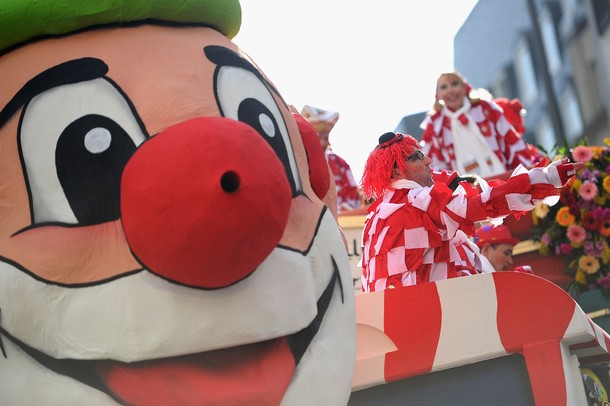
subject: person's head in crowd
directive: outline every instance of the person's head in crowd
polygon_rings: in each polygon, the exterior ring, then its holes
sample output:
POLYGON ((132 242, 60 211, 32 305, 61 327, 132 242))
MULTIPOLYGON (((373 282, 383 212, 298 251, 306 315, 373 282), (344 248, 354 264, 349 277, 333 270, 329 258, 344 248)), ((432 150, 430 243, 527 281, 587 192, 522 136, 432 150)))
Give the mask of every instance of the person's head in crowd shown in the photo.
POLYGON ((462 75, 456 71, 451 72, 444 72, 439 75, 436 85, 435 102, 433 106, 433 111, 441 111, 445 105, 450 111, 455 111, 463 107, 464 103, 464 98, 469 98, 471 102, 477 100, 470 98, 470 92, 472 91, 472 87, 462 75))
POLYGON ((496 271, 505 271, 510 270, 513 262, 513 252, 514 246, 520 241, 513 237, 509 229, 504 225, 486 225, 479 228, 476 232, 474 241, 479 248, 481 252, 490 262, 496 271))
POLYGON ((361 183, 361 187, 366 198, 380 198, 386 190, 390 188, 392 182, 402 179, 411 180, 422 186, 432 186, 434 182, 432 178, 431 159, 422 153, 420 143, 411 135, 391 132, 387 132, 379 137, 378 144, 368 157, 365 166, 361 183))
POLYGON ((330 143, 329 138, 331 130, 333 129, 339 118, 339 113, 325 110, 311 106, 306 105, 302 108, 301 115, 312 124, 318 136, 321 145, 324 151, 330 148, 330 143))

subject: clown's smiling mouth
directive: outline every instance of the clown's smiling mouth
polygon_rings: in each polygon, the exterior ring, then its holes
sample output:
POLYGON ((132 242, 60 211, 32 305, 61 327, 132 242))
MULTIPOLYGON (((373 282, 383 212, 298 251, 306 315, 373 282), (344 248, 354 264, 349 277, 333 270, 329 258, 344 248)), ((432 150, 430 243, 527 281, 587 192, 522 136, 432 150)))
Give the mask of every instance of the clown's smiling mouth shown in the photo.
POLYGON ((127 363, 110 360, 94 360, 55 359, 23 343, 0 328, 0 335, 8 338, 38 362, 54 372, 67 376, 106 393, 120 403, 129 405, 164 404, 198 405, 212 403, 242 403, 255 398, 262 404, 279 404, 293 376, 296 367, 317 333, 333 296, 334 286, 338 283, 343 304, 344 296, 339 270, 332 256, 333 275, 317 302, 318 313, 309 325, 295 334, 266 341, 237 347, 175 357, 127 363))

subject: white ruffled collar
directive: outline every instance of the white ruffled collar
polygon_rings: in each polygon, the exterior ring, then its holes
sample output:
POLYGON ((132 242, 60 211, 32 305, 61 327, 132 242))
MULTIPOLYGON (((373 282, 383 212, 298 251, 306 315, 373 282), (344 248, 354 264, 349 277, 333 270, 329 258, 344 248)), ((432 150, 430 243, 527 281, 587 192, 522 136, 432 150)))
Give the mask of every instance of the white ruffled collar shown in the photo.
POLYGON ((464 97, 463 106, 459 109, 454 112, 450 111, 446 106, 443 106, 443 114, 452 119, 456 119, 461 115, 466 113, 470 110, 471 106, 470 99, 469 101, 468 97, 464 97))
POLYGON ((396 189, 412 189, 419 188, 423 187, 423 186, 412 180, 406 179, 399 179, 394 181, 390 184, 391 188, 396 189))

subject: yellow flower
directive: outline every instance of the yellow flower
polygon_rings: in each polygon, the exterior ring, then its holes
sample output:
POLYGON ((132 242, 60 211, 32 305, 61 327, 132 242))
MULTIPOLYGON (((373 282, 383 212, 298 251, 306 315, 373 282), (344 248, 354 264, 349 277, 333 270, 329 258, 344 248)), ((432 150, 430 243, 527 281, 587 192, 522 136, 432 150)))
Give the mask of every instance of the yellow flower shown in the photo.
POLYGON ((542 219, 546 218, 547 214, 549 213, 550 207, 550 206, 542 202, 539 202, 535 205, 534 209, 534 213, 537 218, 542 219))
POLYGON ((570 187, 571 192, 577 194, 579 190, 582 185, 582 180, 574 177, 572 180, 570 187))
POLYGON ((589 146, 589 147, 593 154, 593 159, 599 159, 602 154, 604 150, 604 148, 600 146, 589 146))
POLYGON ((575 219, 575 216, 571 214, 568 207, 565 206, 560 208, 557 212, 556 217, 556 222, 560 225, 564 227, 567 227, 574 223, 575 219))
POLYGON ((534 226, 538 226, 540 222, 540 220, 536 215, 534 211, 532 210, 530 213, 531 219, 532 217, 532 222, 534 226))
POLYGON ((609 261, 610 263, 610 247, 607 245, 607 243, 602 252, 602 260, 604 264, 608 264, 609 261))
POLYGON ((606 145, 610 146, 610 138, 606 137, 603 140, 603 141, 606 145))
POLYGON ((579 270, 576 273, 575 277, 575 281, 579 283, 584 285, 587 282, 585 273, 583 271, 579 270))
POLYGON ((603 189, 607 192, 610 193, 610 176, 605 176, 607 177, 604 177, 602 185, 603 185, 603 189))
POLYGON ((600 264, 598 260, 594 257, 589 255, 583 255, 578 261, 579 270, 581 270, 589 274, 594 274, 598 272, 600 268, 600 264))

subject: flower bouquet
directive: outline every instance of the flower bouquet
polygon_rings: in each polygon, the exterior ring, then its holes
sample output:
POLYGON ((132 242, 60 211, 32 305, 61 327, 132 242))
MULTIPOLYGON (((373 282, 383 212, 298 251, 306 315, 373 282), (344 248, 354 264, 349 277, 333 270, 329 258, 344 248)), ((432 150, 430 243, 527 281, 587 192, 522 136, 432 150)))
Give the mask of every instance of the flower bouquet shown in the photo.
POLYGON ((571 294, 576 297, 581 292, 594 289, 602 289, 606 294, 610 294, 610 249, 608 241, 610 233, 610 139, 605 139, 606 146, 591 146, 582 144, 570 149, 565 147, 556 149, 559 159, 567 156, 572 162, 585 162, 585 167, 579 171, 560 192, 559 202, 552 206, 540 204, 532 211, 533 222, 532 239, 540 242, 539 252, 543 255, 556 255, 564 257, 566 265, 566 271, 573 276, 575 281, 569 289, 571 294))

